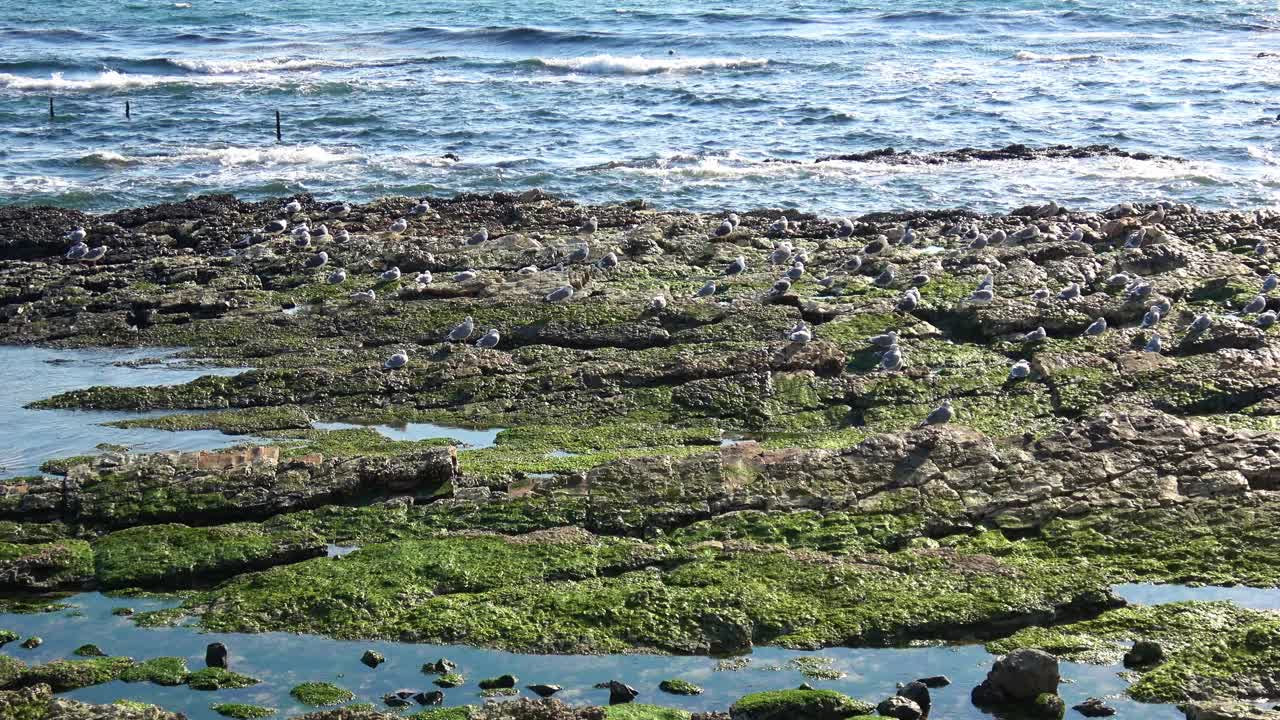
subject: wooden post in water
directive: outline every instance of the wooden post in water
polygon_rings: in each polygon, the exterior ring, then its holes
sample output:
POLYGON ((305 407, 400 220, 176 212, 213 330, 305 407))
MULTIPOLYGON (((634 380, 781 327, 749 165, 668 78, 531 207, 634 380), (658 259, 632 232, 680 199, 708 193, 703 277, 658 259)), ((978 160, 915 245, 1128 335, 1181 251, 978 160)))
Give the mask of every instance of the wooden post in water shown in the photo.
POLYGON ((281 115, 279 110, 275 110, 275 128, 277 140, 279 143, 282 139, 281 124, 281 115))
POLYGON ((49 117, 51 121, 55 118, 54 109, 54 100, 51 95, 49 98, 49 117))
POLYGON ((131 119, 131 110, 130 101, 126 100, 126 105, 125 109, 126 119, 131 119))

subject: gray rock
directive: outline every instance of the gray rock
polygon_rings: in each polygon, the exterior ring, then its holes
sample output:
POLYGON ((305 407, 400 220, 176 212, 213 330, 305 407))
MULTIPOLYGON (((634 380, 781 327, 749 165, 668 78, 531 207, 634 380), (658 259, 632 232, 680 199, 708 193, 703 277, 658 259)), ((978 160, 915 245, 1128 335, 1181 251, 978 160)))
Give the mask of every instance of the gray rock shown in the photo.
POLYGON ((894 718, 898 720, 917 720, 924 715, 919 705, 907 698, 899 695, 887 698, 878 704, 876 709, 879 716, 894 718))

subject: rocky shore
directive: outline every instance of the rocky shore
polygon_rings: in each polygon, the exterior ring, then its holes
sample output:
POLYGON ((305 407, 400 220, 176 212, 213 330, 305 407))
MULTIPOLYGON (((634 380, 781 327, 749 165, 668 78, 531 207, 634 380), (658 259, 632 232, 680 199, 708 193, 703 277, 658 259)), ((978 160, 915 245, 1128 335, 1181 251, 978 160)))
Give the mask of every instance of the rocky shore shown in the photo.
MULTIPOLYGON (((535 192, 380 202, 341 207, 306 196, 256 203, 219 195, 96 216, 52 208, 0 208, 0 343, 61 347, 181 347, 190 359, 254 370, 170 387, 83 388, 40 400, 39 408, 176 411, 126 422, 176 431, 214 428, 271 442, 203 455, 113 452, 47 462, 43 475, 0 480, 0 587, 19 594, 99 588, 185 591, 181 613, 218 631, 292 630, 340 637, 469 644, 532 652, 737 654, 762 644, 801 648, 981 640, 997 653, 1040 652, 1072 660, 1114 662, 1137 642, 1159 645, 1160 657, 1133 665, 1133 699, 1194 705, 1280 697, 1280 615, 1213 602, 1128 607, 1110 588, 1130 581, 1275 586, 1280 580, 1280 386, 1279 295, 1263 290, 1280 247, 1280 213, 1208 212, 1182 205, 1123 205, 1094 213, 1047 203, 996 216, 936 210, 837 220, 771 209, 716 216, 650 210, 641 202, 589 208, 535 192), (312 424, 333 421, 501 428, 494 446, 458 452, 449 440, 393 441, 370 429, 318 430, 312 424), (107 253, 95 262, 64 257, 74 227, 107 253), (338 561, 323 556, 330 543, 361 546, 338 561), (475 323, 461 342, 450 337, 467 316, 475 323), (495 347, 474 344, 491 328, 499 331, 495 347)), ((8 687, 31 686, 40 675, 15 669, 8 687)))

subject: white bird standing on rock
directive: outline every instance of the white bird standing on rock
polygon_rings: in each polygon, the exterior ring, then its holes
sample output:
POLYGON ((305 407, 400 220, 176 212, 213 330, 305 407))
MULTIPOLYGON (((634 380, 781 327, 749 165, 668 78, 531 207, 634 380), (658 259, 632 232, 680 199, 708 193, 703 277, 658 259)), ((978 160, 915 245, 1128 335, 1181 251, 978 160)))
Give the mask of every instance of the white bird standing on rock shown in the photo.
POLYGON ((1145 346, 1144 348, 1144 352, 1157 353, 1161 352, 1162 348, 1162 340, 1160 334, 1153 334, 1151 338, 1145 346))
POLYGON ((1059 300, 1068 301, 1079 297, 1081 293, 1080 283, 1076 282, 1072 282, 1060 291, 1057 296, 1059 300))
POLYGON ((891 347, 881 356, 879 364, 880 369, 888 371, 895 371, 901 369, 903 362, 903 356, 900 346, 895 345, 891 347))
POLYGON ((457 273, 452 276, 451 280, 458 283, 467 282, 476 278, 478 274, 474 269, 468 269, 457 273))
POLYGON ((772 296, 777 296, 782 295, 788 292, 792 286, 792 282, 789 278, 783 277, 774 283, 769 293, 772 296))
POLYGON ((402 218, 398 218, 389 226, 389 232, 393 234, 399 234, 405 232, 408 227, 408 223, 406 219, 402 218))
POLYGON ((89 246, 83 242, 77 242, 69 247, 65 254, 65 258, 73 260, 78 260, 83 258, 89 251, 89 246))
POLYGON ((1256 314, 1266 309, 1267 303, 1267 298, 1263 295, 1258 295, 1242 308, 1242 314, 1256 314))
POLYGON ((1107 329, 1107 322, 1105 317, 1099 317, 1085 329, 1084 334, 1086 336, 1098 336, 1103 334, 1107 329))
POLYGON ((617 267, 619 263, 619 259, 615 252, 609 252, 598 261, 598 265, 601 269, 608 270, 617 267))
POLYGON ((1022 336, 1022 341, 1025 343, 1031 343, 1043 341, 1047 338, 1047 333, 1044 327, 1040 326, 1033 330, 1026 333, 1022 336))
POLYGON ((734 225, 730 219, 726 218, 719 225, 714 232, 715 237, 722 237, 731 234, 734 230, 734 225))
POLYGON ((990 287, 980 287, 971 294, 968 299, 975 304, 987 304, 992 302, 995 296, 994 289, 990 287))
POLYGON ((912 312, 917 308, 921 301, 921 297, 917 288, 911 287, 901 297, 895 306, 897 311, 902 312, 912 312))
POLYGON ((1031 370, 1030 363, 1024 359, 1018 361, 1012 365, 1008 376, 1009 380, 1017 380, 1027 378, 1030 374, 1031 370))
POLYGON ((534 265, 529 265, 519 269, 516 274, 522 277, 528 277, 537 274, 539 271, 538 267, 534 265))
POLYGON ((947 424, 954 418, 954 412, 950 399, 945 399, 942 404, 930 413, 921 424, 921 428, 928 425, 947 424))
POLYGON ((773 235, 785 235, 789 228, 789 223, 786 217, 784 216, 778 218, 775 222, 771 224, 768 231, 773 235))
POLYGON ((84 227, 78 226, 67 234, 66 239, 74 244, 81 243, 87 238, 87 232, 84 227))
POLYGON ((304 262, 304 267, 308 269, 317 269, 323 267, 328 261, 328 255, 326 251, 322 251, 309 258, 304 262))
POLYGON ((430 213, 431 207, 427 201, 420 201, 410 209, 410 214, 413 216, 422 216, 430 213))
POLYGON ((328 275, 326 281, 328 284, 335 285, 341 284, 347 280, 347 272, 343 269, 337 269, 328 275))
POLYGON ((1162 318, 1161 312, 1158 307, 1153 305, 1148 310, 1144 316, 1140 325, 1141 329, 1148 329, 1157 326, 1162 318))
POLYGON ((99 245, 90 249, 79 259, 85 263, 96 263, 104 258, 107 253, 108 247, 99 245))
POLYGON ((288 224, 287 220, 281 219, 277 219, 269 222, 264 226, 264 232, 271 234, 279 234, 284 232, 288 228, 288 224))
POLYGON ((394 266, 389 269, 381 273, 379 276, 380 281, 385 282, 393 282, 399 280, 401 276, 401 272, 398 266, 394 266))
POLYGON ((745 271, 747 267, 747 263, 743 255, 738 255, 733 261, 728 264, 724 270, 724 274, 726 277, 730 277, 738 275, 745 271))
POLYGON ((894 282, 895 276, 894 268, 892 266, 888 266, 873 280, 873 284, 882 288, 889 287, 894 282))
POLYGON ((429 271, 424 271, 415 276, 415 282, 420 285, 427 285, 431 284, 433 280, 433 274, 429 271))
POLYGON ((1269 274, 1264 280, 1262 284, 1261 291, 1263 294, 1269 293, 1276 289, 1280 284, 1280 277, 1275 274, 1269 274))
POLYGON ((877 347, 888 348, 898 345, 898 333, 892 329, 882 334, 869 337, 868 342, 877 347))
POLYGON ((578 233, 586 235, 592 235, 598 230, 598 220, 596 216, 590 216, 578 229, 578 233))
POLYGON ((650 300, 649 307, 651 311, 658 312, 664 310, 667 306, 668 302, 666 296, 656 296, 650 300))
POLYGON ((448 340, 454 342, 462 342, 472 335, 475 326, 473 318, 468 314, 461 323, 452 328, 447 335, 448 340))
POLYGON ((1255 321, 1255 325, 1260 328, 1268 328, 1275 324, 1277 319, 1277 312, 1269 310, 1259 314, 1255 321))
POLYGON ((491 349, 497 346, 500 341, 500 334, 497 328, 492 328, 476 341, 476 346, 481 349, 491 349))
POLYGON ((283 211, 288 214, 291 215, 301 212, 302 206, 300 202, 295 199, 284 206, 283 211))
POLYGON ((396 370, 402 368, 407 365, 409 359, 406 350, 399 350, 385 361, 383 366, 384 370, 396 370))
POLYGON ((343 218, 349 215, 351 211, 351 206, 346 203, 339 203, 329 206, 326 210, 327 215, 332 218, 343 218))
POLYGON ((801 344, 805 344, 811 341, 813 336, 812 332, 804 322, 800 321, 789 330, 787 337, 792 343, 801 344))
POLYGON ((1212 320, 1208 314, 1199 314, 1188 327, 1188 333, 1200 333, 1206 331, 1212 324, 1212 320))
POLYGON ((1046 300, 1051 296, 1051 291, 1047 288, 1042 287, 1031 294, 1030 299, 1036 301, 1046 300))
POLYGON ((468 244, 473 245, 484 243, 488 240, 490 236, 487 227, 482 227, 472 234, 468 240, 468 244))
POLYGON ((374 290, 371 289, 366 291, 356 291, 351 293, 350 298, 354 301, 359 302, 372 303, 376 301, 376 294, 374 290))
POLYGON ((554 303, 568 300, 574 295, 574 289, 572 286, 565 285, 547 294, 543 300, 554 303))
POLYGON ((776 245, 770 256, 770 263, 776 265, 784 263, 791 255, 792 251, 792 247, 790 243, 784 242, 776 245))
POLYGON ((709 280, 696 292, 696 297, 708 297, 714 295, 718 289, 714 281, 709 280))

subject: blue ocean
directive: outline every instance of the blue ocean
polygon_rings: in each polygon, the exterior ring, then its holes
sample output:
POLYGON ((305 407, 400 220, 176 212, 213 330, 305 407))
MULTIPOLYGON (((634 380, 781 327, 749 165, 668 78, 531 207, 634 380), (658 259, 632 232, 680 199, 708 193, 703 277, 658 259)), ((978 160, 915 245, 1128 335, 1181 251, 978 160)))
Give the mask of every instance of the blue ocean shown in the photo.
POLYGON ((1280 8, 1257 0, 1111 0, 689 1, 439 0, 281 0, 7 0, 0 22, 0 203, 44 203, 98 210, 224 191, 253 198, 301 192, 359 200, 390 194, 422 195, 541 188, 589 203, 641 198, 657 206, 698 210, 790 206, 829 214, 957 205, 996 211, 1047 199, 1092 209, 1123 200, 1173 199, 1211 207, 1270 207, 1280 195, 1280 8), (1012 145, 1106 145, 1181 159, 1094 158, 922 165, 835 161, 814 163, 816 157, 889 147, 920 152, 1012 145), (282 116, 282 142, 275 137, 275 112, 282 116))

